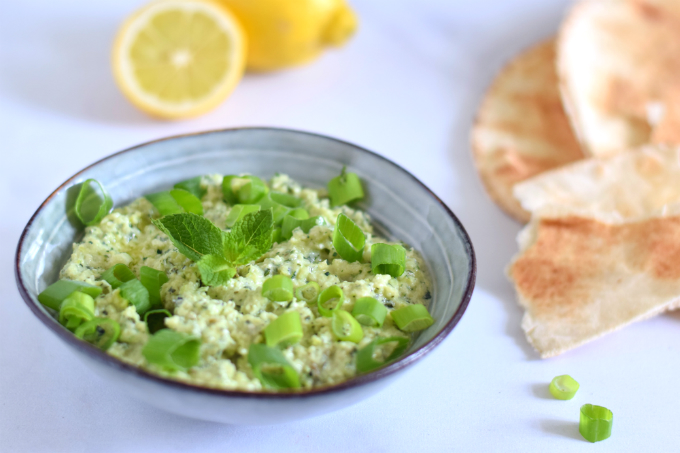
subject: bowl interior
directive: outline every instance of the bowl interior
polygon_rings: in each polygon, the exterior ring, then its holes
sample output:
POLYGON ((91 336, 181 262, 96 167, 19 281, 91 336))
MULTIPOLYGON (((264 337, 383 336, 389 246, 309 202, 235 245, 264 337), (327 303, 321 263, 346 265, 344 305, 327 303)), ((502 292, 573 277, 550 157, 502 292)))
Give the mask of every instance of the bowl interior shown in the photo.
MULTIPOLYGON (((420 251, 428 266, 434 283, 430 308, 435 324, 420 334, 410 346, 409 353, 419 350, 434 339, 440 342, 461 316, 474 285, 475 264, 472 246, 466 233, 456 218, 431 192, 409 173, 384 158, 350 144, 323 136, 287 130, 254 128, 226 130, 172 138, 150 143, 116 154, 89 167, 68 180, 40 208, 28 226, 19 247, 17 277, 34 308, 50 316, 36 300, 39 292, 58 279, 59 270, 71 254, 73 242, 82 237, 82 231, 73 225, 67 212, 70 198, 69 187, 90 178, 97 179, 108 189, 117 207, 123 205, 144 194, 169 188, 176 182, 198 175, 216 173, 226 174, 249 173, 268 179, 276 173, 285 173, 309 187, 324 187, 330 178, 338 175, 344 165, 360 176, 365 184, 367 197, 359 206, 371 215, 379 233, 390 238, 400 239, 420 251)), ((57 329, 63 329, 54 319, 44 320, 57 329)))

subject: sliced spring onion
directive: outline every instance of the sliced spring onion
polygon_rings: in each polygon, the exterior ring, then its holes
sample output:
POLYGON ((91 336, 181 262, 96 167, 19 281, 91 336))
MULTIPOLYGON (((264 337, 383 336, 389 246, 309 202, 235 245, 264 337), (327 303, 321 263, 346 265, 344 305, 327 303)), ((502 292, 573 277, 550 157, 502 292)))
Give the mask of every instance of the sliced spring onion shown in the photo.
POLYGON ((369 297, 358 298, 351 313, 360 324, 372 327, 382 327, 383 324, 388 311, 384 305, 374 298, 369 297))
POLYGON ((302 205, 302 200, 299 199, 291 195, 277 192, 270 192, 259 200, 258 203, 263 209, 273 209, 274 223, 279 226, 280 226, 285 216, 291 212, 291 210, 298 208, 302 205))
POLYGON ((356 368, 358 373, 366 373, 374 370, 394 360, 404 353, 408 346, 409 340, 403 337, 389 337, 385 338, 377 338, 363 348, 358 351, 356 357, 356 368), (397 343, 391 353, 384 358, 384 354, 380 354, 382 351, 378 348, 393 342, 397 343), (376 355, 382 355, 383 357, 376 357, 376 355))
POLYGON ((318 283, 314 282, 309 282, 295 290, 295 297, 299 300, 305 301, 306 303, 315 302, 319 294, 320 290, 318 283))
POLYGON ((176 371, 180 370, 185 371, 197 364, 199 360, 199 355, 200 341, 192 336, 168 329, 162 329, 152 335, 142 350, 143 355, 149 363, 154 364, 168 371, 176 371))
POLYGON ((434 323, 434 319, 430 316, 429 312, 425 306, 420 304, 412 304, 396 309, 391 312, 392 319, 399 329, 405 332, 412 332, 426 329, 434 323))
POLYGON ((358 321, 348 312, 343 310, 338 310, 332 314, 331 330, 338 341, 348 341, 356 343, 359 343, 364 336, 362 328, 358 321))
POLYGON ((279 349, 267 346, 263 344, 251 344, 249 348, 248 357, 248 361, 253 370, 253 374, 257 377, 264 386, 274 389, 287 389, 300 387, 299 377, 296 371, 285 358, 283 354, 279 349))
POLYGON ((330 180, 328 184, 328 190, 331 203, 332 206, 339 206, 363 198, 364 194, 360 178, 354 173, 350 173, 346 172, 346 167, 343 167, 340 175, 330 180))
POLYGON ((371 254, 372 272, 375 274, 388 274, 395 278, 401 276, 405 269, 405 249, 399 244, 392 245, 381 243, 376 243, 371 246, 371 254))
POLYGON ((257 202, 270 191, 265 183, 260 178, 250 175, 237 176, 237 175, 224 176, 222 184, 223 195, 226 202, 233 205, 238 203, 243 204, 253 204, 257 202))
POLYGON ((282 229, 279 227, 275 227, 272 231, 272 244, 281 242, 282 240, 282 229))
POLYGON ((158 331, 165 328, 165 319, 172 316, 172 315, 168 310, 164 309, 154 309, 146 312, 144 316, 144 321, 147 325, 147 329, 150 334, 154 334, 158 331))
POLYGON ((268 324, 264 331, 267 346, 274 347, 278 346, 284 348, 296 343, 302 339, 303 333, 299 311, 290 311, 283 314, 268 324))
POLYGON ((264 281, 262 289, 262 295, 272 301, 277 302, 283 302, 292 300, 294 292, 293 291, 293 284, 290 277, 283 275, 276 275, 264 281))
POLYGON ((281 239, 287 240, 291 238, 294 230, 299 227, 303 232, 308 233, 313 227, 326 224, 325 219, 321 216, 317 216, 303 220, 295 218, 290 215, 286 215, 283 220, 281 230, 281 239))
POLYGON ((337 218, 333 236, 333 245, 340 256, 344 260, 350 262, 362 261, 366 237, 362 230, 348 217, 344 214, 340 213, 337 218))
POLYGON ((337 312, 343 305, 345 298, 343 290, 338 286, 334 285, 327 288, 319 294, 317 301, 317 307, 320 314, 325 317, 332 317, 334 312, 337 312), (333 305, 333 308, 327 308, 327 305, 333 305))
POLYGON ((125 283, 136 278, 133 272, 125 264, 119 263, 113 266, 101 275, 101 279, 109 283, 113 289, 118 288, 125 283))
POLYGON ((613 412, 604 407, 590 404, 586 404, 580 407, 580 414, 579 431, 585 439, 593 443, 604 440, 610 437, 613 423, 613 412))
POLYGON ((208 191, 201 186, 202 177, 198 176, 193 178, 183 181, 174 185, 174 189, 182 189, 187 191, 191 193, 200 200, 205 194, 208 191))
POLYGON ((569 400, 573 398, 580 386, 578 382, 568 375, 562 375, 554 378, 549 385, 549 391, 556 399, 563 400, 569 400))
POLYGON ((136 309, 137 313, 141 316, 152 307, 150 303, 149 292, 139 280, 135 279, 123 283, 120 287, 120 295, 131 303, 136 309))
POLYGON ((142 284, 147 290, 149 294, 149 300, 151 307, 157 307, 161 306, 161 299, 160 290, 163 285, 168 282, 168 278, 165 273, 147 266, 142 266, 140 270, 140 280, 142 284))
POLYGON ((75 331, 75 336, 98 347, 103 350, 107 350, 118 338, 120 334, 120 324, 114 320, 107 318, 100 318, 96 317, 80 325, 75 331))
POLYGON ((291 211, 288 215, 292 216, 294 218, 301 220, 305 220, 309 218, 309 214, 307 210, 303 208, 296 208, 291 211))
POLYGON ((72 332, 74 330, 83 323, 92 320, 94 317, 94 299, 90 296, 82 292, 76 291, 69 296, 62 302, 59 313, 59 322, 72 332))
POLYGON ((100 287, 91 285, 83 282, 64 279, 62 279, 50 285, 38 295, 38 301, 45 306, 58 311, 63 301, 72 294, 77 291, 79 291, 89 295, 94 298, 100 295, 102 291, 100 287))
POLYGON ((199 215, 203 215, 203 207, 200 199, 190 192, 186 190, 182 189, 173 189, 169 191, 170 195, 174 198, 178 205, 186 212, 193 213, 199 215))
POLYGON ((260 205, 254 204, 235 204, 231 209, 228 215, 227 215, 225 223, 227 228, 231 228, 246 215, 252 212, 260 211, 260 205))
POLYGON ((145 197, 156 209, 162 217, 173 214, 184 213, 183 209, 174 197, 167 191, 144 195, 145 197))
POLYGON ((108 214, 113 206, 113 201, 101 183, 94 179, 88 179, 82 183, 75 205, 75 212, 77 216, 86 226, 90 226, 96 224, 102 220, 102 218, 108 214))

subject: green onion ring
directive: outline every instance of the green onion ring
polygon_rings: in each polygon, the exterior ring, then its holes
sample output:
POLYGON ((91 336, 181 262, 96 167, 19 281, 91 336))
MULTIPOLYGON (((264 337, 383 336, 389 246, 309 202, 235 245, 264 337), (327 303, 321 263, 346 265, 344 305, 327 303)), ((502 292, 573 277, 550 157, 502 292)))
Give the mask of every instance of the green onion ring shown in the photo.
POLYGON ((121 297, 129 301, 136 309, 137 313, 141 316, 151 308, 149 292, 139 280, 135 279, 123 283, 120 287, 120 293, 121 297))
POLYGON ((183 181, 174 185, 174 189, 182 189, 187 191, 193 194, 197 199, 201 200, 207 191, 205 188, 201 187, 202 176, 198 176, 193 178, 183 181))
POLYGON ((83 282, 64 279, 62 279, 50 285, 38 295, 38 301, 43 305, 54 310, 58 311, 63 301, 72 294, 77 291, 79 291, 89 295, 94 298, 98 297, 102 291, 101 287, 88 284, 83 282))
POLYGON ((366 373, 377 369, 394 360, 404 353, 408 346, 409 340, 403 337, 389 337, 385 338, 377 338, 363 348, 358 351, 356 357, 356 368, 358 373, 366 373), (377 347, 392 342, 396 342, 397 344, 395 348, 389 356, 383 361, 376 360, 374 356, 377 347))
POLYGON ((101 183, 94 179, 88 179, 82 183, 78 196, 76 200, 75 209, 76 216, 87 226, 91 226, 100 222, 110 211, 113 206, 113 201, 101 183))
POLYGON ((269 323, 264 330, 264 334, 267 346, 285 348, 300 341, 303 337, 303 333, 300 316, 300 313, 296 311, 290 311, 280 315, 279 317, 269 323))
POLYGON ((263 344, 251 344, 249 348, 248 357, 248 361, 252 368, 253 373, 264 386, 270 388, 279 390, 283 389, 300 388, 299 376, 296 371, 285 358, 283 354, 279 349, 267 346, 263 344))
POLYGON ((405 269, 405 249, 399 244, 392 245, 381 243, 376 243, 371 246, 371 254, 372 272, 375 274, 388 274, 395 278, 396 278, 402 275, 405 269))
POLYGON ((299 227, 305 233, 309 233, 312 228, 316 226, 326 225, 325 219, 321 216, 317 216, 301 220, 290 215, 286 215, 283 220, 281 230, 281 239, 287 240, 291 238, 294 230, 299 227))
POLYGON ((320 292, 320 288, 317 282, 309 282, 295 290, 295 297, 299 300, 309 303, 316 301, 320 292))
POLYGON ((200 341, 194 337, 186 334, 167 329, 161 329, 151 336, 142 350, 142 354, 150 364, 154 364, 168 371, 185 371, 197 364, 199 360, 200 341))
POLYGON ((434 320, 425 306, 421 304, 412 304, 396 309, 391 312, 391 316, 396 326, 401 330, 405 332, 413 332, 423 330, 431 326, 434 322, 434 320))
POLYGON ((250 175, 245 175, 241 176, 235 175, 228 175, 223 178, 222 185, 222 189, 224 198, 227 203, 232 205, 237 204, 255 204, 270 191, 264 181, 257 177, 250 175))
POLYGON ((246 215, 252 212, 260 211, 261 206, 256 204, 235 204, 231 209, 225 220, 225 224, 227 228, 231 228, 246 215))
POLYGON ((302 200, 291 195, 277 192, 270 192, 260 199, 257 204, 259 204, 263 209, 267 209, 271 208, 273 211, 274 221, 275 225, 280 226, 285 216, 289 214, 294 209, 299 208, 302 204, 302 200))
POLYGON ((580 407, 580 414, 579 431, 585 439, 593 443, 607 439, 611 436, 613 420, 613 415, 612 411, 604 407, 590 404, 586 404, 580 407))
POLYGON ((562 375, 554 378, 549 385, 549 391, 556 399, 563 400, 569 400, 574 397, 580 386, 578 382, 568 375, 562 375))
POLYGON ((290 211, 289 215, 299 220, 305 220, 310 218, 309 213, 306 209, 302 208, 297 208, 290 211))
POLYGON ((354 173, 346 173, 346 167, 343 167, 340 175, 330 180, 328 184, 328 190, 331 203, 331 206, 337 206, 346 204, 363 198, 364 194, 360 178, 354 173))
POLYGON ((73 293, 62 302, 59 313, 59 322, 72 332, 83 323, 92 320, 94 317, 94 300, 90 295, 77 291, 73 293))
POLYGON ((103 350, 107 350, 119 338, 120 332, 120 324, 114 320, 107 318, 100 318, 96 317, 80 325, 75 331, 75 336, 86 341, 87 342, 96 346, 103 350))
POLYGON ((345 298, 343 290, 338 286, 334 285, 327 288, 318 295, 317 302, 317 307, 320 314, 325 317, 332 317, 334 312, 338 311, 342 306, 344 302, 345 298), (338 299, 333 309, 324 308, 324 304, 334 299, 338 299))
POLYGON ((364 336, 362 328, 358 321, 348 312, 343 310, 339 310, 333 313, 331 325, 331 330, 338 341, 348 341, 358 343, 362 340, 364 336))
POLYGON ((147 329, 150 334, 154 334, 160 330, 165 328, 165 319, 172 316, 172 314, 168 310, 164 309, 154 309, 146 312, 144 316, 144 321, 147 325, 147 329))
POLYGON ((142 266, 140 270, 140 280, 142 284, 147 290, 149 294, 149 300, 151 307, 160 307, 162 304, 160 292, 162 286, 169 281, 166 273, 147 266, 142 266))
POLYGON ((350 262, 362 261, 366 237, 362 230, 348 217, 344 214, 340 213, 337 218, 333 236, 333 245, 340 256, 344 260, 350 262))
POLYGON ((268 299, 275 302, 284 302, 292 300, 294 294, 292 281, 290 277, 283 275, 276 275, 266 280, 263 284, 262 291, 262 295, 268 299))
POLYGON ((112 289, 118 288, 125 283, 136 278, 133 272, 125 264, 119 263, 113 266, 101 275, 101 279, 105 281, 111 285, 112 289))
POLYGON ((373 297, 365 297, 357 299, 352 311, 352 315, 356 318, 359 323, 371 327, 382 327, 386 316, 388 312, 387 308, 381 303, 373 297))

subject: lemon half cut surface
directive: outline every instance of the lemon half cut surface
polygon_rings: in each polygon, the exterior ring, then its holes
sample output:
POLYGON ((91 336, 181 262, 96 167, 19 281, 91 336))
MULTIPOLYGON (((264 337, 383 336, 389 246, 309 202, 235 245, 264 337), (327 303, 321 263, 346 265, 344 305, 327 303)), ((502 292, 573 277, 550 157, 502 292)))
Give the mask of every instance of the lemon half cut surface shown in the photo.
POLYGON ((204 113, 218 106, 233 90, 243 75, 246 58, 246 44, 244 35, 237 21, 225 7, 207 0, 162 0, 140 9, 123 24, 116 39, 113 51, 113 67, 115 79, 123 93, 135 106, 154 116, 170 119, 193 117, 204 113))

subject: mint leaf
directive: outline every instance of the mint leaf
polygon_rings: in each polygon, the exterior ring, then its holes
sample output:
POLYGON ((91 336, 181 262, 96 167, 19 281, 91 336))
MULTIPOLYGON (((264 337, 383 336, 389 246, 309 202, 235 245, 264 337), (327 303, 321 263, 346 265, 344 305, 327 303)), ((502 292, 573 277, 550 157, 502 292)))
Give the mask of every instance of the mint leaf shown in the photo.
POLYGON ((247 214, 241 221, 236 223, 230 232, 223 234, 224 254, 225 259, 235 266, 243 265, 258 258, 270 249, 272 245, 273 217, 271 208, 247 214))
POLYGON ((154 225, 167 235, 180 252, 192 260, 197 262, 205 255, 222 255, 222 231, 209 220, 204 217, 191 213, 171 214, 159 219, 153 220, 154 225))
POLYGON ((236 274, 236 270, 222 255, 205 255, 196 263, 199 270, 203 284, 210 286, 216 286, 223 285, 236 274))

